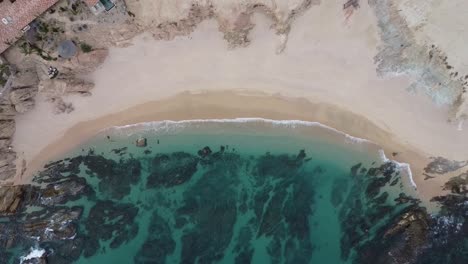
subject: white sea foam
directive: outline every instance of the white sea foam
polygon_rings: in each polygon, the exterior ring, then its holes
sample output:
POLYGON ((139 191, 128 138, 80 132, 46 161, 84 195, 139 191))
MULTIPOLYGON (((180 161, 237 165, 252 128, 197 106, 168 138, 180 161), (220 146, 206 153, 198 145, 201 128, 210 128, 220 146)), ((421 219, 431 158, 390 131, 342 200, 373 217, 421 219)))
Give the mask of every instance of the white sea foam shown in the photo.
POLYGON ((413 178, 413 177, 410 166, 408 163, 401 163, 394 161, 392 161, 398 164, 400 168, 405 170, 408 176, 410 182, 412 186, 416 189, 417 189, 417 186, 413 178))
POLYGON ((380 149, 379 152, 380 160, 381 158, 382 162, 392 162, 396 164, 399 168, 401 170, 407 173, 409 180, 412 186, 416 189, 417 189, 417 186, 413 178, 413 177, 410 166, 408 163, 401 163, 393 160, 389 160, 382 149, 380 149))
MULTIPOLYGON (((312 127, 315 126, 330 130, 344 136, 348 143, 354 143, 358 144, 363 143, 372 143, 369 140, 352 136, 336 129, 322 124, 318 122, 314 122, 298 120, 276 120, 252 117, 252 118, 217 119, 199 119, 175 121, 170 120, 156 121, 132 124, 128 125, 111 127, 111 129, 123 131, 126 131, 129 137, 137 132, 131 131, 132 128, 144 128, 160 132, 170 132, 175 130, 173 129, 184 128, 188 125, 191 125, 199 123, 257 123, 261 122, 265 123, 269 123, 273 125, 288 128, 296 128, 300 126, 312 127)), ((108 130, 107 128, 102 131, 108 130)))
POLYGON ((390 161, 386 156, 383 149, 380 149, 379 152, 379 156, 382 162, 386 162, 390 161))
POLYGON ((39 258, 43 257, 46 253, 47 252, 43 249, 36 247, 38 248, 31 247, 30 252, 25 256, 21 256, 20 259, 20 264, 27 260, 36 259, 34 258, 39 258))
MULTIPOLYGON (((273 125, 288 128, 296 128, 300 126, 312 127, 314 126, 323 128, 339 134, 345 137, 345 143, 355 144, 374 143, 366 139, 355 137, 334 128, 322 124, 318 122, 314 122, 299 120, 275 120, 262 118, 251 117, 247 118, 221 119, 199 119, 175 121, 170 120, 156 121, 132 124, 121 126, 116 126, 109 128, 111 129, 125 133, 127 137, 137 133, 132 129, 143 128, 146 130, 152 130, 158 132, 165 132, 167 133, 174 132, 178 129, 187 127, 188 125, 192 125, 200 123, 257 123, 261 122, 265 123, 269 123, 273 125)), ((399 167, 407 173, 410 183, 417 190, 417 186, 414 181, 409 164, 392 161, 396 163, 399 167)), ((382 149, 379 150, 379 155, 381 162, 389 162, 389 160, 382 149)), ((102 130, 107 131, 108 129, 102 130)))

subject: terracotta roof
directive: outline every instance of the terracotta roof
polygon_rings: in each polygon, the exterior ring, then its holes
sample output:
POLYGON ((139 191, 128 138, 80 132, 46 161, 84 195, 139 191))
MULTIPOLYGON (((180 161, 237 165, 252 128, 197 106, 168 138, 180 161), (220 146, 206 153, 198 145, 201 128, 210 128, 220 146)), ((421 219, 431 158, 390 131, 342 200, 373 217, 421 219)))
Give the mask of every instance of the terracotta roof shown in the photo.
POLYGON ((84 1, 87 5, 91 7, 96 5, 100 0, 84 0, 84 1))
POLYGON ((12 20, 6 25, 0 21, 0 54, 4 52, 11 44, 21 37, 23 33, 21 30, 56 3, 59 0, 17 0, 13 3, 7 0, 0 3, 0 20, 5 19, 12 20))

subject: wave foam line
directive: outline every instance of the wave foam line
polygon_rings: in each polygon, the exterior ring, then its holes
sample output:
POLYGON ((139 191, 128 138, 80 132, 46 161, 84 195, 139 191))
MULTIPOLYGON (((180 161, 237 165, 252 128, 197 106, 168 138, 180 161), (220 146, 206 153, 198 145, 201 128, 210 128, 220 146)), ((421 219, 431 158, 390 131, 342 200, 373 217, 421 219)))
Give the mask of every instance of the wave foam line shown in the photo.
POLYGON ((21 264, 25 261, 39 258, 43 257, 46 253, 46 252, 44 249, 40 248, 35 248, 31 247, 29 254, 25 256, 21 256, 20 259, 20 264, 21 264))
MULTIPOLYGON (((115 126, 102 130, 103 131, 110 129, 123 130, 142 126, 149 127, 156 130, 161 129, 164 125, 164 128, 168 128, 169 125, 185 125, 197 123, 250 123, 259 122, 270 123, 274 125, 279 125, 292 128, 296 128, 298 126, 309 126, 307 127, 317 126, 334 132, 344 136, 347 140, 347 142, 355 144, 368 143, 374 144, 372 141, 357 137, 352 136, 344 132, 320 123, 319 122, 315 122, 299 120, 276 120, 254 117, 244 117, 246 118, 223 119, 196 119, 176 121, 168 120, 145 122, 120 126, 115 126)), ((406 170, 410 183, 417 190, 417 186, 414 180, 409 163, 401 163, 389 160, 382 149, 379 150, 379 155, 382 162, 393 162, 397 164, 399 168, 406 170)))
POLYGON ((412 186, 416 189, 417 189, 417 186, 413 178, 412 172, 409 164, 407 163, 401 163, 393 160, 389 160, 382 149, 379 150, 379 155, 382 161, 385 162, 392 162, 396 164, 400 169, 405 170, 408 176, 410 182, 412 186))
MULTIPOLYGON (((197 119, 176 121, 168 120, 157 121, 147 122, 132 124, 121 126, 114 126, 110 128, 121 130, 142 126, 149 127, 155 129, 161 128, 164 124, 166 128, 169 125, 184 125, 198 123, 253 123, 257 122, 270 123, 274 125, 279 125, 284 127, 295 128, 298 126, 306 126, 310 127, 315 126, 327 129, 337 133, 344 136, 350 143, 374 143, 369 140, 352 136, 344 132, 328 126, 322 124, 318 122, 305 121, 301 120, 276 120, 261 118, 251 117, 253 118, 245 118, 223 119, 197 119)), ((104 129, 103 131, 108 130, 104 129)))

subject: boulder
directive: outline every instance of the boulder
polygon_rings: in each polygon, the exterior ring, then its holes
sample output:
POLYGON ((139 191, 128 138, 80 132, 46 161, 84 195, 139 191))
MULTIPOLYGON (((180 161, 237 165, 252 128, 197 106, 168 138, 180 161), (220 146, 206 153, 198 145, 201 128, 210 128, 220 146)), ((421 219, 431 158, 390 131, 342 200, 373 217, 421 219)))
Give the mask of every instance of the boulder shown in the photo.
POLYGON ((13 106, 10 102, 11 101, 0 98, 0 119, 5 120, 13 119, 16 113, 16 112, 13 106))
POLYGON ((22 87, 24 88, 15 89, 10 92, 10 95, 9 93, 11 103, 15 105, 18 104, 22 103, 24 101, 29 100, 35 97, 37 93, 37 87, 22 87))
POLYGON ((74 238, 76 236, 77 226, 75 222, 80 218, 83 210, 81 207, 74 207, 70 208, 60 208, 56 210, 52 209, 45 211, 41 211, 41 213, 46 213, 44 217, 37 217, 37 215, 28 215, 22 227, 25 234, 31 237, 39 237, 42 242, 61 240, 66 240, 74 238))
POLYGON ((13 89, 23 87, 36 87, 36 91, 37 90, 37 86, 39 82, 39 79, 36 67, 32 66, 29 66, 28 68, 17 71, 14 78, 12 83, 12 87, 13 89))
POLYGON ((90 91, 94 88, 94 84, 90 82, 84 80, 78 79, 73 76, 67 76, 67 78, 51 79, 45 80, 40 83, 39 88, 40 92, 44 94, 50 98, 55 98, 60 97, 66 95, 74 94, 87 95, 91 95, 90 91))
POLYGON ((105 61, 109 53, 107 49, 97 49, 87 53, 80 53, 76 56, 71 59, 66 63, 62 66, 73 69, 74 73, 88 73, 92 72, 105 61))
POLYGON ((11 144, 12 140, 11 138, 3 138, 5 139, 0 139, 0 149, 4 149, 8 148, 11 144))
POLYGON ((3 139, 8 139, 12 137, 15 131, 15 121, 13 120, 0 120, 0 138, 3 139))
POLYGON ((23 191, 21 186, 2 186, 4 187, 0 187, 0 216, 14 214, 18 209, 21 204, 23 197, 23 191))
POLYGON ((136 141, 136 146, 139 147, 146 147, 147 145, 147 139, 145 138, 138 138, 136 141))
POLYGON ((20 102, 21 103, 15 104, 15 108, 16 112, 23 114, 24 113, 28 112, 33 109, 35 105, 35 101, 31 99, 20 102))

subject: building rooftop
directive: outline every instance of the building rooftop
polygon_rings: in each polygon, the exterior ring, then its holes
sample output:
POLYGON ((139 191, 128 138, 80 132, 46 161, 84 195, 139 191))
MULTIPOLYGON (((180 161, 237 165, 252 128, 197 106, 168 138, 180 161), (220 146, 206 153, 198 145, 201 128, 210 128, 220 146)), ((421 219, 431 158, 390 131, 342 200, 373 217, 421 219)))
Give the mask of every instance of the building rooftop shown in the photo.
POLYGON ((87 5, 91 7, 96 5, 100 0, 84 0, 84 1, 87 5))
POLYGON ((60 0, 16 0, 13 4, 8 0, 6 0, 0 3, 0 54, 4 52, 7 48, 23 35, 22 29, 60 0))

